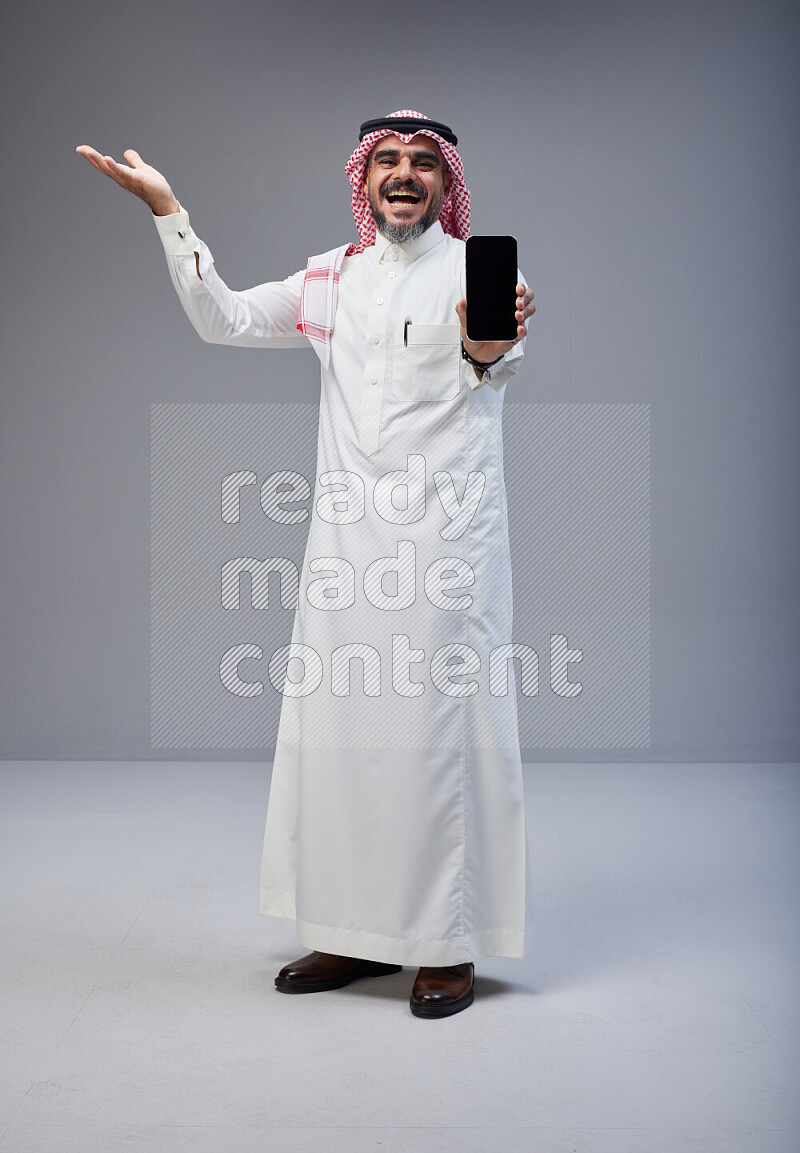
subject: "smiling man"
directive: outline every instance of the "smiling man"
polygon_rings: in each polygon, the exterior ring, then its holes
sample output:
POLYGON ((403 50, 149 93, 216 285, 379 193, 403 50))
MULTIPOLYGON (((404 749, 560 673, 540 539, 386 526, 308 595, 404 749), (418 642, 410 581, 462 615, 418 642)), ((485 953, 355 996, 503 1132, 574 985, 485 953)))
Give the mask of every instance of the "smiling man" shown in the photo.
POLYGON ((374 147, 369 157, 364 189, 369 201, 376 225, 381 234, 393 243, 402 244, 419 237, 437 220, 444 201, 452 186, 452 177, 439 147, 430 137, 416 136, 406 145, 397 136, 390 136, 374 147))
POLYGON ((265 831, 259 912, 294 919, 298 940, 313 951, 284 967, 274 980, 282 993, 314 993, 417 965, 409 1006, 418 1018, 450 1016, 473 1003, 474 960, 487 956, 523 957, 527 925, 528 863, 513 663, 510 560, 502 463, 501 419, 505 387, 520 365, 534 294, 518 279, 515 341, 475 343, 466 337, 465 252, 471 202, 452 129, 409 109, 361 125, 359 143, 346 165, 359 240, 314 257, 295 275, 238 292, 226 286, 163 175, 129 149, 124 166, 84 145, 78 149, 95 167, 150 204, 181 306, 204 341, 250 347, 313 347, 322 364, 316 488, 292 634, 271 681, 283 695, 265 831), (340 559, 363 576, 366 596, 327 599, 320 583, 340 559), (373 496, 375 515, 326 490, 354 473, 373 496), (416 596, 393 557, 412 559, 427 595, 416 596), (310 693, 305 686, 317 669, 321 676, 310 693))

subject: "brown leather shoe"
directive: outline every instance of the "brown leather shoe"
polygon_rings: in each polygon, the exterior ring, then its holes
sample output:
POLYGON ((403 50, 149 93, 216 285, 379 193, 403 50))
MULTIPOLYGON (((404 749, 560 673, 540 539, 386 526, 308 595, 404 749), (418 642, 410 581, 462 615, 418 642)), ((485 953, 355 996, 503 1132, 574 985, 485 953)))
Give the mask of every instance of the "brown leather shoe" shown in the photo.
POLYGON ((285 966, 275 979, 275 988, 286 993, 310 993, 340 988, 361 977, 385 975, 402 971, 402 966, 314 951, 309 954, 285 966))
POLYGON ((420 967, 412 991, 410 1001, 411 1012, 418 1017, 441 1017, 451 1015, 468 1007, 474 1001, 474 962, 444 967, 420 967))

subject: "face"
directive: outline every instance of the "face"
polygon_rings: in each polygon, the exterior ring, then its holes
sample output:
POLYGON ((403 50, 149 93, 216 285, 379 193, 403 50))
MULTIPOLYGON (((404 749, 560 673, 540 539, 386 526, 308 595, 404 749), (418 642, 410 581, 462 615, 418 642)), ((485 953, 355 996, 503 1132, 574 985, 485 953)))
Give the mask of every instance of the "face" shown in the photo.
POLYGON ((396 136, 381 137, 369 154, 364 191, 369 201, 378 230, 388 239, 398 244, 419 236, 437 220, 443 203, 451 188, 452 177, 438 144, 430 137, 418 134, 406 145, 396 136))

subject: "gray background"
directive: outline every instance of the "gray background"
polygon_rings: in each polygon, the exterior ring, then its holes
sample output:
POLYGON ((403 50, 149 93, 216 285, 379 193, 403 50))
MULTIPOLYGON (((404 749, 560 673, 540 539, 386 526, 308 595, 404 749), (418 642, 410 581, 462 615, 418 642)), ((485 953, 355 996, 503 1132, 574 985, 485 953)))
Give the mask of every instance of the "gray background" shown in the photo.
MULTIPOLYGON (((650 404, 652 457, 652 737, 650 750, 547 753, 551 760, 797 760, 796 328, 796 7, 778 3, 535 3, 503 10, 474 4, 292 5, 166 3, 33 4, 6 17, 3 38, 3 238, 0 622, 0 757, 164 759, 150 744, 150 407, 153 403, 311 401, 318 395, 318 365, 312 353, 228 349, 202 344, 179 307, 148 210, 73 153, 84 142, 118 158, 128 146, 165 173, 232 288, 283 277, 303 266, 307 256, 354 237, 344 165, 362 119, 410 106, 451 124, 459 134, 477 232, 514 232, 538 306, 524 368, 507 390, 507 423, 517 402, 650 404)), ((260 752, 238 750, 235 759, 262 760, 260 752)))

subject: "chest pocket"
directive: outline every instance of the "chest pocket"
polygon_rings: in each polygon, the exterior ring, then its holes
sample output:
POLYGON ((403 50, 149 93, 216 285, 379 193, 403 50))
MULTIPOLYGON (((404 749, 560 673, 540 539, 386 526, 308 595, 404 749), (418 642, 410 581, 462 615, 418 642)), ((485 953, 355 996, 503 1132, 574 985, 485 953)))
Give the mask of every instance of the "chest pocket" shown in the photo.
POLYGON ((460 391, 461 348, 460 324, 427 325, 410 323, 404 331, 404 325, 398 325, 394 351, 393 394, 397 399, 409 401, 438 402, 453 400, 460 391))

